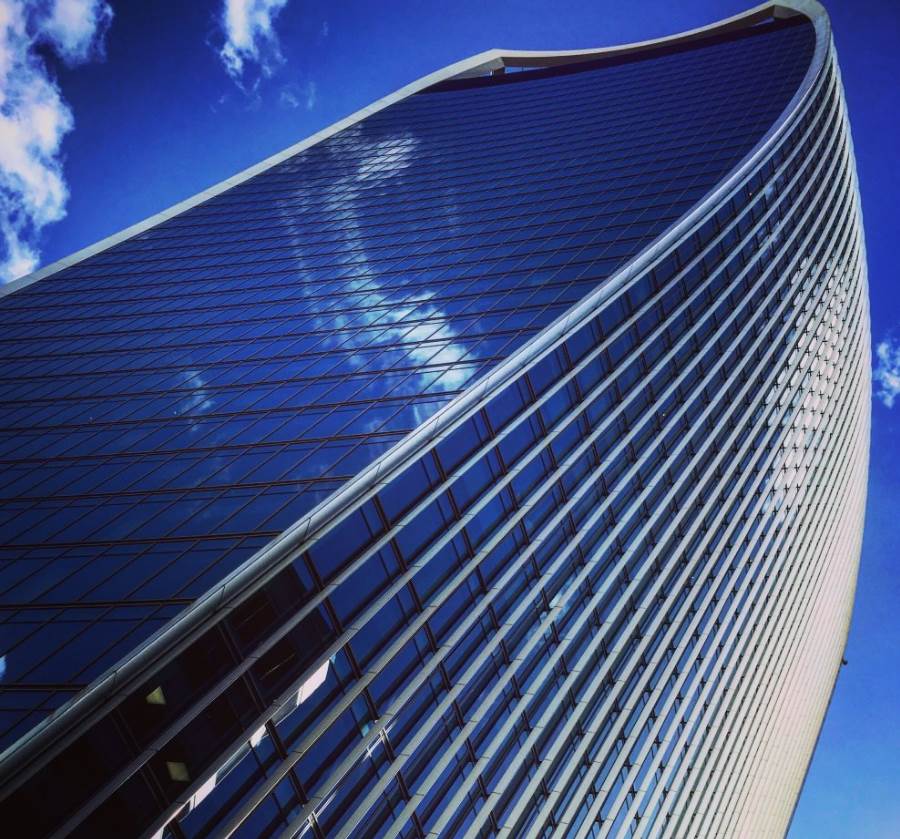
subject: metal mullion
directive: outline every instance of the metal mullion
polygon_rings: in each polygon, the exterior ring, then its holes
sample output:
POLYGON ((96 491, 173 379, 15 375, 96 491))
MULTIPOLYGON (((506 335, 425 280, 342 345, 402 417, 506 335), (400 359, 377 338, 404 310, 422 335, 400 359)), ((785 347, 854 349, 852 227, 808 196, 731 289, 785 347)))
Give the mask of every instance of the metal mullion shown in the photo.
POLYGON ((664 778, 666 777, 664 776, 663 776, 664 778))
MULTIPOLYGON (((669 700, 669 701, 662 711, 660 711, 660 717, 662 717, 666 713, 665 708, 671 705, 671 700, 669 700)), ((633 808, 637 806, 640 802, 640 800, 641 796, 639 795, 635 802, 632 806, 633 808)), ((649 744, 644 746, 644 750, 646 753, 647 748, 649 748, 649 744)), ((683 682, 683 678, 679 680, 679 681, 676 685, 681 683, 683 682)), ((621 800, 621 793, 619 797, 621 800)), ((686 674, 689 671, 685 671, 686 674)), ((658 758, 657 761, 658 763, 658 758)))
MULTIPOLYGON (((665 777, 664 775, 663 777, 665 777)), ((661 784, 661 781, 660 782, 661 784)))
MULTIPOLYGON (((811 609, 802 614, 788 614, 785 609, 779 617, 783 622, 791 618, 795 623, 794 629, 809 628, 814 616, 825 608, 828 601, 822 599, 836 596, 833 588, 826 589, 827 580, 841 570, 837 565, 841 558, 832 554, 830 567, 817 569, 820 579, 809 584, 817 586, 811 609)), ((803 673, 796 670, 797 656, 801 646, 808 651, 809 637, 792 639, 793 649, 782 644, 782 655, 778 662, 778 672, 769 676, 769 687, 779 673, 794 679, 790 686, 797 687, 795 682, 803 673)), ((753 767, 762 760, 772 732, 757 722, 756 726, 751 723, 754 755, 747 755, 749 759, 745 766, 753 767)), ((729 781, 723 791, 719 791, 715 801, 711 799, 705 813, 706 822, 711 818, 720 823, 723 816, 721 809, 724 795, 730 800, 734 798, 733 781, 729 781)), ((843 541, 849 527, 859 524, 853 516, 841 516, 839 539, 843 541)), ((784 693, 789 684, 785 684, 775 691, 773 703, 767 707, 771 715, 774 706, 782 706, 785 700, 784 693)), ((754 770, 750 768, 743 771, 744 776, 754 777, 754 770)), ((857 452, 862 446, 857 432, 856 446, 852 451, 857 452)), ((751 746, 749 738, 747 743, 740 748, 745 749, 751 746)), ((733 763, 735 756, 727 756, 729 763, 733 763)), ((731 813, 736 816, 740 810, 734 809, 731 813)))
MULTIPOLYGON (((668 772, 664 772, 663 776, 660 778, 655 787, 655 798, 658 799, 660 790, 663 786, 664 782, 667 778, 668 772)), ((708 682, 708 683, 701 698, 710 694, 710 688, 718 682, 715 679, 708 682)), ((692 715, 692 719, 701 712, 698 710, 701 706, 700 700, 695 703, 695 709, 692 715)), ((807 516, 811 516, 814 511, 814 507, 807 510, 807 516)), ((671 761, 666 767, 667 771, 674 765, 671 761)), ((734 665, 734 659, 729 666, 729 673, 731 670, 734 665)), ((676 742, 680 742, 684 737, 683 733, 676 742)), ((774 586, 775 582, 774 577, 770 586, 774 586)), ((761 606, 757 606, 758 609, 763 607, 761 606)), ((636 805, 633 803, 632 808, 636 805)), ((697 725, 696 721, 693 725, 697 725)), ((685 728, 685 732, 689 729, 685 728)), ((759 579, 759 577, 753 579, 759 579)), ((688 758, 684 758, 685 761, 688 758)), ((669 747, 671 750, 672 746, 669 747)), ((819 489, 821 489, 820 485, 819 489)))
MULTIPOLYGON (((724 720, 721 716, 721 709, 717 716, 713 718, 712 723, 720 726, 724 724, 724 720)), ((799 597, 802 592, 796 589, 788 590, 788 594, 794 597, 799 597)), ((781 609, 782 620, 789 616, 786 611, 781 609)), ((814 565, 811 564, 810 569, 810 573, 817 571, 821 571, 821 569, 816 569, 814 565)), ((699 810, 699 814, 703 815, 706 811, 707 817, 712 810, 699 810)), ((748 683, 748 689, 755 687, 758 689, 758 684, 748 683)), ((750 659, 755 660, 758 654, 754 652, 750 659)), ((698 808, 692 806, 692 812, 698 813, 698 808)), ((748 665, 742 661, 741 666, 746 669, 748 665)), ((797 534, 797 538, 807 535, 805 533, 797 534)), ((825 532, 823 531, 819 538, 825 538, 825 532)), ((770 615, 772 607, 765 604, 763 605, 768 606, 770 615)), ((741 724, 746 727, 746 721, 742 721, 741 724)), ((755 636, 755 640, 759 640, 759 636, 755 636)), ((785 593, 785 589, 782 589, 781 594, 785 593)), ((687 788, 682 788, 681 792, 683 792, 687 788)), ((830 538, 835 538, 833 533, 830 538)), ((810 514, 814 511, 811 508, 810 514)), ((807 556, 809 553, 807 550, 807 556)), ((688 811, 682 811, 685 813, 688 811)), ((741 692, 740 690, 736 692, 741 692)))
MULTIPOLYGON (((856 396, 861 389, 860 382, 856 376, 850 383, 851 387, 847 387, 846 376, 843 376, 844 384, 843 388, 844 392, 845 401, 850 401, 850 397, 856 396)), ((799 616, 795 613, 791 614, 787 612, 782 612, 778 619, 781 621, 787 620, 789 617, 796 620, 809 620, 809 610, 803 614, 799 616)), ((711 800, 707 812, 707 820, 714 812, 711 808, 713 803, 711 800)), ((764 732, 757 727, 755 730, 755 735, 758 739, 759 736, 764 736, 764 732)), ((859 440, 860 436, 858 432, 852 439, 854 440, 857 447, 860 445, 859 440)), ((858 327, 860 322, 859 319, 855 319, 854 323, 848 325, 852 327, 858 327)), ((729 764, 733 763, 735 756, 726 756, 726 759, 729 764)), ((820 577, 826 572, 821 567, 816 570, 820 577)), ((733 781, 727 782, 726 790, 732 787, 733 781)), ((843 525, 846 529, 847 523, 846 519, 849 517, 840 517, 844 520, 843 525)), ((740 748, 748 748, 751 742, 749 741, 740 748)), ((811 600, 814 604, 818 604, 820 600, 819 598, 811 600)), ((845 432, 842 436, 845 442, 848 436, 845 432)), ((758 712, 751 712, 754 718, 758 716, 758 712)), ((714 767, 711 771, 718 773, 719 770, 714 767)), ((794 640, 793 643, 800 643, 793 635, 794 640)), ((852 332, 858 332, 858 328, 854 328, 852 332)), ((722 792, 720 791, 717 796, 721 798, 722 792)), ((776 691, 776 699, 777 697, 778 691, 776 691)), ((831 559, 834 561, 835 557, 831 559)))
MULTIPOLYGON (((846 629, 849 623, 849 612, 843 622, 844 631, 836 644, 833 638, 829 648, 825 652, 838 655, 835 660, 839 660, 846 640, 846 629)), ((780 824, 788 824, 794 809, 794 802, 785 801, 781 807, 783 814, 780 819, 780 824)), ((857 534, 850 538, 845 538, 845 546, 857 556, 860 548, 860 540, 857 534)), ((809 741, 814 743, 816 734, 818 730, 818 723, 821 719, 821 715, 815 722, 809 721, 806 726, 810 729, 809 741), (815 724, 815 730, 811 727, 815 724)), ((831 696, 837 676, 835 671, 834 678, 830 679, 826 696, 831 696)), ((865 488, 863 480, 857 482, 858 495, 865 496, 865 488)), ((802 770, 805 775, 812 754, 808 754, 806 759, 803 763, 802 770)), ((855 567, 848 569, 855 583, 855 567)), ((746 815, 746 804, 744 803, 740 812, 746 815)), ((822 708, 823 715, 827 709, 827 705, 822 708)), ((822 649, 822 642, 819 642, 819 649, 822 649)), ((864 497, 861 505, 864 506, 864 497)), ((858 520, 862 519, 861 513, 858 520)))
MULTIPOLYGON (((690 673, 690 668, 685 667, 678 671, 681 675, 671 688, 672 696, 657 714, 654 703, 650 700, 641 716, 635 723, 635 730, 638 734, 632 733, 626 742, 633 741, 642 734, 647 719, 652 711, 658 721, 654 728, 657 732, 657 740, 661 734, 659 729, 666 719, 667 711, 674 700, 678 689, 690 673)), ((721 575, 729 569, 725 568, 720 574, 718 585, 712 584, 708 593, 698 607, 690 625, 696 625, 710 602, 720 602, 724 605, 727 601, 723 598, 716 601, 717 593, 726 580, 721 575)), ((569 824, 573 816, 572 809, 576 808, 586 793, 586 787, 590 786, 590 777, 582 784, 579 792, 574 796, 561 820, 563 824, 569 824)), ((623 792, 618 796, 620 801, 624 793, 624 783, 639 770, 644 771, 653 767, 646 767, 643 762, 643 758, 639 755, 632 763, 633 768, 623 782, 623 792)), ((697 638, 695 647, 699 652, 704 646, 704 638, 709 632, 709 628, 717 620, 714 613, 708 620, 704 631, 704 635, 697 638)), ((597 795, 594 806, 582 826, 581 833, 591 825, 590 813, 598 809, 604 802, 603 795, 597 795)), ((620 765, 626 757, 631 758, 631 752, 625 747, 622 751, 618 760, 610 770, 608 777, 616 775, 615 766, 620 765)), ((669 680, 665 675, 674 667, 678 660, 673 657, 672 662, 667 669, 659 677, 659 683, 667 684, 669 680)), ((654 734, 652 729, 648 735, 647 741, 641 750, 644 756, 651 745, 650 738, 654 734)), ((745 509, 747 504, 752 498, 752 490, 741 494, 746 498, 740 506, 745 509)), ((654 661, 659 661, 662 656, 658 653, 651 661, 648 672, 652 675, 655 671, 652 667, 654 661)), ((675 631, 682 618, 676 617, 672 624, 670 635, 675 631)), ((732 517, 734 523, 728 529, 732 529, 740 520, 739 515, 736 511, 732 517)), ((714 566, 719 559, 711 557, 707 560, 706 567, 714 566)), ((735 537, 735 546, 740 547, 741 543, 746 537, 735 537)), ((697 579, 701 579, 707 574, 705 569, 696 573, 697 579)), ((744 523, 744 533, 753 522, 751 518, 744 523)), ((765 476, 764 472, 754 480, 758 485, 765 476)), ((686 602, 681 611, 681 616, 691 604, 686 602)), ((657 645, 658 649, 665 647, 665 638, 657 645)), ((659 690, 658 686, 652 689, 652 695, 658 694, 659 690)), ((690 626, 685 629, 685 635, 691 635, 690 626)), ((757 508, 763 502, 757 501, 757 508)), ((613 811, 618 808, 614 804, 613 811)))
POLYGON ((463 470, 458 470, 461 471, 463 470))
MULTIPOLYGON (((856 333, 855 325, 861 321, 857 317, 855 321, 845 324, 844 334, 848 331, 852 333, 856 333)), ((840 392, 845 392, 848 388, 848 384, 846 381, 846 375, 842 379, 836 382, 840 392)), ((854 311, 860 308, 858 296, 859 287, 857 282, 851 291, 855 290, 857 293, 853 295, 855 299, 854 311)), ((855 375, 852 381, 853 386, 857 389, 856 384, 857 377, 855 375)), ((840 373, 842 366, 837 368, 840 373)), ((856 342, 854 339, 854 346, 856 342)))
MULTIPOLYGON (((863 317, 863 323, 868 323, 868 301, 865 293, 866 277, 863 256, 859 277, 859 281, 862 291, 864 312, 863 317)), ((841 652, 846 643, 852 606, 845 604, 844 609, 845 615, 843 621, 844 628, 840 642, 841 646, 837 647, 837 652, 841 652)), ((865 482, 861 480, 854 500, 858 503, 860 509, 864 511, 866 498, 866 487, 865 482)), ((859 556, 861 534, 857 534, 851 541, 849 550, 851 556, 859 556)), ((851 592, 856 583, 857 567, 853 566, 849 569, 851 578, 848 584, 851 592)), ((866 413, 864 420, 866 429, 865 436, 868 437, 868 431, 871 421, 871 413, 869 408, 866 413)), ((785 821, 789 820, 795 805, 785 805, 786 813, 785 821)), ((867 404, 867 388, 865 393, 861 393, 861 397, 867 404)), ((868 345, 867 335, 863 334, 863 343, 868 345)), ((828 694, 833 694, 834 684, 833 680, 828 694)), ((871 378, 864 373, 863 379, 867 381, 871 378)), ((805 763, 805 767, 808 771, 809 759, 805 763)), ((864 353, 862 357, 867 358, 868 354, 864 353)))
MULTIPOLYGON (((663 787, 666 780, 674 764, 670 761, 666 766, 663 775, 658 780, 655 786, 654 798, 658 799, 659 797, 660 791, 663 787)), ((665 749, 661 749, 654 763, 659 763, 664 755, 670 753, 674 748, 674 744, 665 749)), ((716 681, 709 681, 702 695, 707 695, 716 681)), ((632 804, 632 809, 638 806, 640 802, 639 800, 642 796, 643 791, 639 791, 638 799, 632 804)), ((695 710, 691 718, 700 713, 699 710, 700 704, 699 701, 695 703, 695 710)), ((756 580, 758 582, 753 584, 758 585, 759 577, 748 577, 747 580, 750 581, 756 580)), ((694 680, 699 682, 699 677, 694 680)), ((666 741, 664 738, 663 745, 665 745, 666 741)), ((683 733, 681 737, 682 739, 685 735, 683 733)), ((774 585, 774 581, 773 579, 772 585, 774 585)), ((671 705, 671 699, 669 703, 671 705)), ((715 660, 719 661, 720 659, 715 660)))

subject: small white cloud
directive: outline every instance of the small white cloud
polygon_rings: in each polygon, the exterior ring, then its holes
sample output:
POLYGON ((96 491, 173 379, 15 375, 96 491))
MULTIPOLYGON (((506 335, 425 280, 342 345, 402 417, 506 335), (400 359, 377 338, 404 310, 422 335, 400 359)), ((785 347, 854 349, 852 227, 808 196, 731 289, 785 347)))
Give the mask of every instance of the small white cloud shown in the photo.
POLYGON ((74 65, 102 54, 102 40, 112 19, 112 11, 104 0, 56 0, 50 4, 37 0, 0 0, 0 238, 0 281, 6 282, 35 270, 39 257, 37 246, 41 229, 64 216, 68 192, 59 156, 62 139, 74 126, 73 116, 39 51, 39 47, 51 47, 67 64, 74 65))
POLYGON ((226 40, 218 52, 227 72, 242 89, 250 91, 255 90, 261 76, 270 76, 278 64, 283 61, 274 27, 274 20, 286 4, 288 0, 225 0, 220 22, 226 40))
POLYGON ((69 63, 79 63, 97 55, 102 57, 105 34, 112 20, 113 15, 110 6, 102 0, 56 0, 52 5, 50 16, 43 29, 54 41, 61 57, 69 63))
POLYGON ((889 338, 877 344, 876 351, 877 362, 874 370, 873 377, 876 388, 876 395, 886 407, 891 408, 900 392, 900 340, 889 338))
POLYGON ((306 110, 311 110, 315 107, 317 100, 317 88, 316 83, 312 81, 308 81, 303 87, 293 84, 284 85, 279 92, 279 103, 283 108, 290 109, 295 109, 303 105, 306 110))
POLYGON ((300 100, 296 89, 292 86, 288 85, 283 87, 279 94, 279 103, 283 108, 290 109, 296 109, 300 104, 300 100))
POLYGON ((329 33, 329 24, 327 20, 322 22, 320 30, 320 38, 323 39, 327 38, 329 33))

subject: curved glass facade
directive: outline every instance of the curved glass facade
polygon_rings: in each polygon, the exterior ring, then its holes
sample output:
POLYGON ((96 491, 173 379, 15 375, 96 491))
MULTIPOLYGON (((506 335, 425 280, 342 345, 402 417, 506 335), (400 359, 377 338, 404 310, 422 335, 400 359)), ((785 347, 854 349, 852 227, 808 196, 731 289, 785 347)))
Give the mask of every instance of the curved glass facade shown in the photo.
POLYGON ((841 660, 859 552, 868 454, 868 321, 863 243, 848 127, 826 19, 818 6, 808 14, 753 14, 740 26, 540 69, 444 80, 394 103, 186 211, 0 299, 4 343, 0 595, 3 646, 4 820, 26 819, 46 835, 405 837, 446 836, 771 835, 786 829, 841 660))

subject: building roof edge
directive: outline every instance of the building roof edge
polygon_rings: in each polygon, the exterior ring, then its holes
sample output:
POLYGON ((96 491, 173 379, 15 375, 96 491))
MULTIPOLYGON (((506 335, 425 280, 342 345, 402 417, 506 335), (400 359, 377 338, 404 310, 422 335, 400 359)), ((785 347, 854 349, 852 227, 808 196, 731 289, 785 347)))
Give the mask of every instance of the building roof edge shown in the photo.
POLYGON ((195 194, 117 232, 17 279, 0 285, 0 299, 138 235, 165 221, 178 215, 275 166, 301 152, 358 123, 372 114, 441 82, 474 77, 507 67, 527 68, 549 67, 601 58, 613 58, 659 46, 680 44, 748 27, 768 17, 788 17, 801 13, 815 23, 824 23, 830 35, 827 13, 818 0, 784 0, 778 3, 766 2, 741 13, 707 25, 664 37, 622 45, 578 50, 540 51, 491 49, 453 63, 420 78, 377 100, 281 151, 195 194))

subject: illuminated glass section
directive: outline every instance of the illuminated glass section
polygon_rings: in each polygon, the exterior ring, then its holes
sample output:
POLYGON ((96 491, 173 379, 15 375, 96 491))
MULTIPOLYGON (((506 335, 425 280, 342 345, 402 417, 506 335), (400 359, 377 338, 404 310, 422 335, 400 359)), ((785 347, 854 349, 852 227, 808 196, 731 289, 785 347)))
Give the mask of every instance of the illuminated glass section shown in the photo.
POLYGON ((5 821, 28 819, 44 835, 293 836, 769 835, 786 829, 841 657, 859 548, 868 447, 868 318, 858 199, 839 80, 822 9, 799 2, 800 14, 760 9, 737 23, 642 49, 482 63, 426 85, 258 173, 0 299, 2 434, 0 609, 2 616, 5 821))

